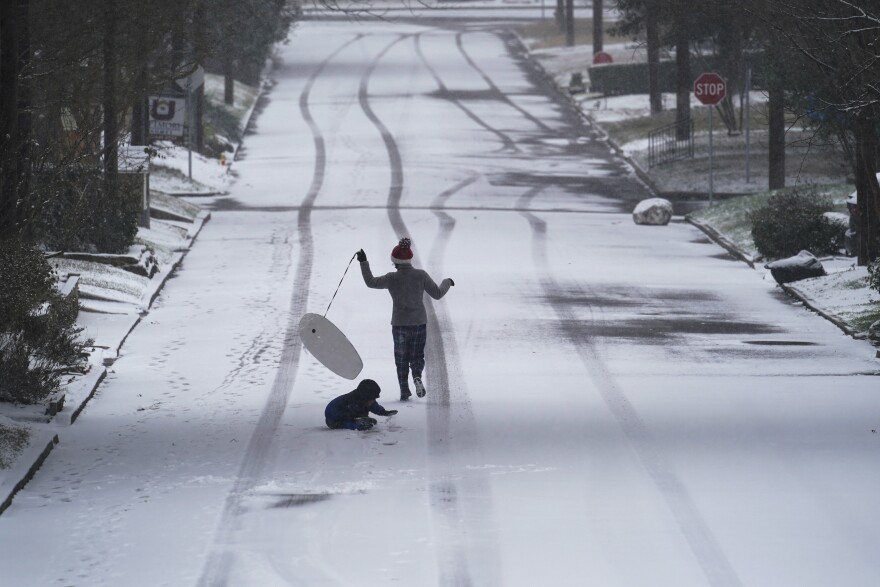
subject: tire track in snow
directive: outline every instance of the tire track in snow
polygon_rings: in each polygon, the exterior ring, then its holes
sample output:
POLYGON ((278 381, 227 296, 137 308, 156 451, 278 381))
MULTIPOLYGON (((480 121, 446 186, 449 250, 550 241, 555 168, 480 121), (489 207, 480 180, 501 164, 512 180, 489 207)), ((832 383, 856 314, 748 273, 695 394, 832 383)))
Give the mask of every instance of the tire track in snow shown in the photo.
POLYGON ((299 318, 306 309, 314 256, 311 217, 313 205, 323 185, 326 165, 326 149, 323 134, 311 115, 309 107, 309 98, 313 85, 328 64, 342 51, 362 37, 357 35, 336 49, 311 74, 300 96, 299 105, 302 117, 307 123, 313 135, 315 150, 315 160, 312 182, 299 210, 297 224, 300 250, 290 303, 282 353, 272 388, 247 446, 240 470, 226 501, 217 531, 199 581, 200 587, 219 587, 226 586, 235 555, 234 537, 239 527, 239 518, 245 510, 244 499, 260 481, 269 458, 276 431, 285 411, 298 368, 302 346, 297 329, 299 318))
MULTIPOLYGON (((709 584, 716 587, 741 587, 741 581, 691 497, 687 489, 657 444, 649 428, 642 420, 622 389, 618 386, 603 360, 596 341, 578 325, 578 316, 566 302, 554 302, 552 306, 558 317, 565 333, 576 349, 596 388, 626 437, 637 453, 642 465, 669 509, 709 584)), ((547 223, 531 212, 519 212, 530 224, 532 232, 532 252, 533 262, 539 273, 539 281, 548 299, 562 299, 567 292, 554 278, 551 272, 547 250, 547 223)), ((531 188, 520 197, 517 207, 526 209, 543 188, 531 188)), ((590 299, 583 286, 576 285, 575 297, 580 300, 590 299)))
POLYGON ((360 82, 358 94, 359 103, 363 111, 372 124, 378 129, 385 145, 389 158, 390 176, 390 183, 387 204, 389 211, 399 209, 403 186, 403 167, 401 155, 393 136, 371 108, 368 92, 369 80, 381 59, 396 45, 408 37, 410 35, 400 35, 380 52, 375 58, 363 75, 360 82))
MULTIPOLYGON (((430 501, 432 509, 437 515, 440 528, 438 539, 439 585, 465 586, 484 584, 500 584, 500 574, 492 562, 498 560, 494 550, 495 541, 486 539, 471 543, 466 540, 468 536, 484 537, 472 528, 464 528, 461 523, 462 510, 471 511, 478 509, 486 519, 491 503, 488 481, 484 478, 482 483, 470 483, 465 499, 460 499, 458 486, 454 478, 461 474, 449 468, 449 447, 451 436, 451 388, 454 382, 456 390, 456 415, 470 414, 470 406, 463 383, 458 376, 451 377, 447 365, 449 359, 458 360, 457 347, 451 334, 446 343, 442 337, 441 324, 449 324, 443 305, 430 303, 426 305, 428 340, 426 348, 427 370, 430 374, 428 413, 428 439, 432 468, 431 474, 430 501), (484 581, 475 582, 469 558, 478 556, 483 564, 479 570, 492 576, 484 581), (438 472, 435 468, 438 462, 443 463, 445 470, 438 472)), ((370 78, 384 55, 408 36, 401 36, 393 41, 380 52, 362 77, 359 92, 359 100, 364 113, 380 133, 388 153, 392 179, 387 200, 389 222, 398 236, 409 234, 401 213, 400 203, 404 182, 402 158, 394 136, 371 107, 368 88, 370 78)), ((441 268, 443 253, 455 221, 444 212, 436 212, 441 223, 440 235, 429 256, 433 266, 441 268)), ((479 177, 475 174, 442 193, 435 199, 435 203, 442 203, 454 193, 476 181, 479 177)), ((464 429, 474 436, 475 428, 472 424, 464 429)), ((489 522, 490 533, 494 526, 489 522)))
POLYGON ((520 150, 509 136, 497 129, 487 123, 466 106, 458 99, 453 96, 437 72, 430 64, 423 52, 421 46, 421 39, 422 33, 415 35, 415 46, 417 55, 436 82, 441 96, 461 110, 465 115, 481 127, 494 134, 501 140, 504 146, 503 151, 519 152, 520 150))
POLYGON ((467 52, 463 45, 463 38, 464 32, 459 32, 456 36, 456 44, 458 49, 466 61, 483 79, 493 92, 498 96, 500 100, 507 104, 519 112, 526 118, 532 122, 542 130, 548 133, 553 133, 554 130, 528 111, 514 102, 511 98, 500 89, 497 85, 472 58, 467 52))
MULTIPOLYGON (((440 512, 450 539, 466 549, 467 557, 480 563, 469 568, 473 582, 459 581, 457 577, 449 577, 448 583, 455 585, 497 585, 501 583, 500 559, 495 546, 498 542, 494 517, 489 478, 484 471, 454 469, 450 466, 452 462, 452 415, 456 421, 456 433, 454 439, 457 446, 467 446, 471 452, 480 454, 481 441, 469 398, 466 382, 456 367, 462 363, 451 327, 446 327, 449 334, 443 357, 428 351, 429 362, 443 369, 443 377, 449 387, 456 390, 454 407, 450 402, 450 393, 445 393, 446 403, 432 402, 428 404, 429 446, 434 462, 449 463, 445 470, 432 472, 432 506, 440 512), (459 522, 463 517, 469 524, 463 531, 459 522), (459 486, 464 490, 465 498, 459 498, 457 490, 459 486), (452 478, 460 480, 453 483, 452 478)), ((430 268, 439 276, 443 275, 443 259, 456 222, 443 208, 449 198, 479 180, 480 174, 472 172, 470 176, 438 195, 432 202, 433 212, 439 223, 439 232, 428 256, 430 268)), ((444 304, 437 304, 434 308, 437 324, 430 326, 441 340, 440 324, 451 324, 444 304)), ((452 557, 455 553, 447 553, 446 557, 452 557)))

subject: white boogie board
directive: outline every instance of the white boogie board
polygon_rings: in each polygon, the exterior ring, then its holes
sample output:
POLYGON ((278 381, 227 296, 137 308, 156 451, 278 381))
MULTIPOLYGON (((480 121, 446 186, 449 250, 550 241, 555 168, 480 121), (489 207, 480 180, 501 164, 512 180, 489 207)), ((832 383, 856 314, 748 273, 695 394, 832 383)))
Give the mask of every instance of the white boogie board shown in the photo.
POLYGON ((344 378, 351 380, 357 377, 363 367, 363 362, 357 351, 347 338, 332 322, 320 315, 312 313, 307 313, 301 319, 299 325, 299 334, 305 348, 320 362, 330 370, 344 378))

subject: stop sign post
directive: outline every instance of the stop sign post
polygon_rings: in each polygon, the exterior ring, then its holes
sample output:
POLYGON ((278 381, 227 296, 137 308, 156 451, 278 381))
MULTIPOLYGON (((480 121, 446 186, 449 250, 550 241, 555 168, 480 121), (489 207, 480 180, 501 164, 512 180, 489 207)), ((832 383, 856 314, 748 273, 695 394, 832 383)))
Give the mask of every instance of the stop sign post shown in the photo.
POLYGON ((713 106, 722 101, 726 95, 726 81, 719 74, 712 72, 704 72, 698 76, 694 82, 694 93, 696 98, 702 103, 709 106, 709 139, 710 161, 709 194, 709 203, 712 204, 714 188, 713 143, 713 106))

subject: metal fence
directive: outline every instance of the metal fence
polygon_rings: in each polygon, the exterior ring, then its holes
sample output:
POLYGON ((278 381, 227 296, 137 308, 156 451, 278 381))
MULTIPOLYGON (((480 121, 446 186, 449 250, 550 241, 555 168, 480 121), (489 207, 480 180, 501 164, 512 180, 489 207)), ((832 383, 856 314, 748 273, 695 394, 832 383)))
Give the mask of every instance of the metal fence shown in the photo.
POLYGON ((691 118, 687 139, 677 139, 677 123, 673 123, 649 132, 649 168, 674 161, 693 158, 694 154, 693 140, 694 136, 694 122, 691 118))

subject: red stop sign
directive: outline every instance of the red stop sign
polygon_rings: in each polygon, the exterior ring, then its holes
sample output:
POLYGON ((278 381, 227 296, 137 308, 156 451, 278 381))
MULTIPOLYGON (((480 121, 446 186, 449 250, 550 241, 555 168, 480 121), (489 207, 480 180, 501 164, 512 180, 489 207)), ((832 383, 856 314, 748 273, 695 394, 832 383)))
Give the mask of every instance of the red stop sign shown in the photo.
POLYGON ((603 51, 595 54, 593 61, 594 64, 608 64, 614 62, 610 54, 603 51))
POLYGON ((726 95, 726 82, 719 74, 710 72, 700 74, 694 83, 694 93, 697 99, 702 103, 708 105, 713 105, 719 103, 726 95))

